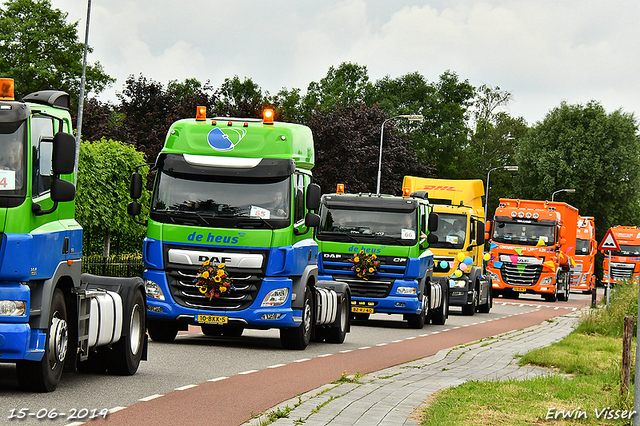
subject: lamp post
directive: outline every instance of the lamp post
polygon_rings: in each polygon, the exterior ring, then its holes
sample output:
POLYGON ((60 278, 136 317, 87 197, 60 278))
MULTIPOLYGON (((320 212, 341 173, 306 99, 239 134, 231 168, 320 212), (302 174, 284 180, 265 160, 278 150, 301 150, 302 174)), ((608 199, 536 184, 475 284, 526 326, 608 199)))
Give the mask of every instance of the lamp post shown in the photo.
POLYGON ((518 171, 519 167, 516 165, 507 165, 505 166, 501 166, 490 169, 487 174, 486 189, 485 197, 484 220, 486 224, 487 217, 488 201, 489 185, 490 173, 495 170, 502 169, 510 171, 518 171))
POLYGON ((553 203, 555 194, 562 192, 573 193, 575 192, 575 189, 573 188, 569 188, 571 189, 561 189, 553 192, 552 195, 551 200, 553 203))
POLYGON ((423 121, 424 117, 421 115, 399 115, 397 116, 391 117, 384 120, 381 127, 380 147, 379 152, 379 161, 377 177, 377 183, 376 194, 379 195, 380 193, 381 169, 382 156, 382 152, 384 132, 384 126, 387 121, 393 120, 399 118, 405 118, 411 121, 423 121))

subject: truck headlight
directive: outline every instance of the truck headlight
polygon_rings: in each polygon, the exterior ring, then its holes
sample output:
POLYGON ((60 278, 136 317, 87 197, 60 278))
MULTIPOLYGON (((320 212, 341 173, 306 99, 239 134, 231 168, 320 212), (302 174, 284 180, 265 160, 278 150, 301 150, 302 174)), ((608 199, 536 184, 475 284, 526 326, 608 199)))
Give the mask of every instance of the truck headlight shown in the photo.
POLYGON ((397 294, 402 294, 413 295, 417 294, 417 288, 413 287, 398 287, 397 290, 397 294))
POLYGON ((0 316, 22 316, 26 314, 26 301, 20 301, 4 300, 0 302, 0 316))
POLYGON ((161 300, 165 300, 165 297, 161 289, 158 284, 150 280, 145 280, 145 291, 147 296, 154 299, 161 300))
POLYGON ((489 276, 492 281, 496 281, 499 282, 500 280, 498 274, 491 271, 487 271, 489 276))
POLYGON ((450 279, 449 282, 449 287, 452 288, 464 288, 466 284, 466 281, 464 280, 458 280, 450 279))
POLYGON ((550 285, 553 283, 554 277, 552 276, 548 276, 550 277, 545 277, 541 280, 540 285, 550 285))
POLYGON ((261 307, 270 306, 279 306, 285 303, 287 299, 289 290, 288 288, 280 288, 271 291, 266 295, 261 304, 261 307))

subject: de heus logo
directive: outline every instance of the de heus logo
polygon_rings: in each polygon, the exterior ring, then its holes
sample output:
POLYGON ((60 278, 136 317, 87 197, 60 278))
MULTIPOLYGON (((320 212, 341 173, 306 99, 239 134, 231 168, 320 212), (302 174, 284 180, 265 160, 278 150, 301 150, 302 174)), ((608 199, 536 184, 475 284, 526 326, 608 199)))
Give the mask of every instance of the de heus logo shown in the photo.
POLYGON ((246 129, 242 128, 227 128, 223 129, 219 128, 214 128, 208 133, 207 138, 208 143, 214 150, 224 152, 233 150, 236 145, 246 136, 246 129))
POLYGON ((380 254, 384 246, 380 248, 368 248, 364 246, 359 247, 354 245, 354 246, 349 247, 349 252, 354 252, 352 253, 358 252, 362 250, 366 253, 373 254, 380 254))

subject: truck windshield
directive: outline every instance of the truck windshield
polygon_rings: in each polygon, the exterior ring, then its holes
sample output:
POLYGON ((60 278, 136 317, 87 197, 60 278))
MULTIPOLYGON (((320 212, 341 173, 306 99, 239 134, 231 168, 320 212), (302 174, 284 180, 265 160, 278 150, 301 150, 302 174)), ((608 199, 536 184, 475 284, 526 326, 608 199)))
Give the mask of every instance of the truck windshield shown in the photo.
POLYGON ((0 197, 12 195, 24 196, 26 186, 25 161, 25 150, 23 149, 25 142, 25 126, 24 122, 12 123, 0 123, 0 197))
POLYGON ((419 233, 417 225, 417 216, 416 211, 402 212, 371 210, 342 209, 323 205, 321 211, 321 223, 317 231, 318 239, 328 241, 346 241, 402 245, 412 245, 416 244, 419 233))
POLYGON ((235 224, 242 222, 246 225, 249 220, 254 222, 250 227, 260 226, 261 223, 273 228, 289 226, 291 205, 290 199, 291 185, 290 177, 280 178, 233 178, 221 176, 197 176, 174 173, 164 170, 159 172, 151 206, 151 217, 155 220, 166 223, 190 224, 194 222, 207 226, 235 226, 228 221, 235 218, 235 224), (220 220, 227 221, 220 224, 220 220))
POLYGON ((640 255, 640 246, 636 245, 620 245, 620 251, 613 251, 612 250, 611 255, 616 256, 636 256, 640 255))
POLYGON ((439 213, 438 214, 438 229, 433 233, 438 237, 436 242, 429 243, 431 248, 447 248, 462 249, 466 240, 467 216, 462 214, 439 213))
POLYGON ((541 245, 540 241, 544 242, 544 246, 551 246, 555 244, 555 227, 551 224, 505 222, 496 220, 492 238, 494 241, 522 245, 533 245, 531 246, 541 245))
POLYGON ((576 242, 576 246, 575 251, 576 255, 581 256, 588 255, 589 253, 589 244, 590 240, 581 239, 577 239, 576 242))

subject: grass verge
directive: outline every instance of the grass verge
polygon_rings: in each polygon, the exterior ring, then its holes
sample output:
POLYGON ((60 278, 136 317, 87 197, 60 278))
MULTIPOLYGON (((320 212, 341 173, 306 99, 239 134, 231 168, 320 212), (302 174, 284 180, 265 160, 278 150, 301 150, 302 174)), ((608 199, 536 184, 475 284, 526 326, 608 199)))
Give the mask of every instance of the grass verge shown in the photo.
POLYGON ((633 382, 630 395, 620 395, 620 369, 622 349, 622 326, 624 315, 637 315, 638 286, 626 282, 616 286, 610 297, 610 303, 608 309, 601 305, 583 315, 576 330, 560 342, 528 353, 521 357, 519 365, 535 365, 550 368, 555 373, 527 380, 483 381, 473 381, 439 392, 432 397, 422 416, 421 426, 460 425, 482 426, 487 425, 539 425, 546 424, 561 425, 574 424, 597 425, 631 425, 630 413, 633 409, 633 382))

